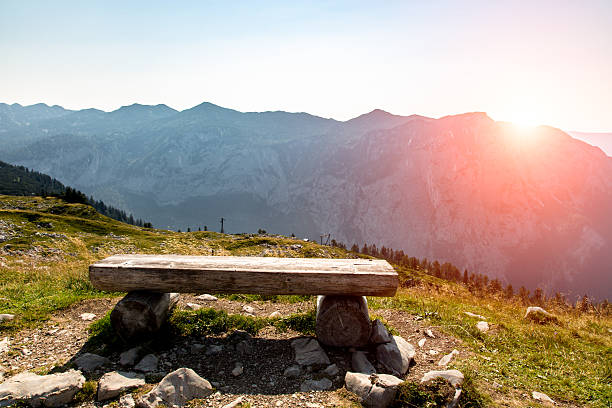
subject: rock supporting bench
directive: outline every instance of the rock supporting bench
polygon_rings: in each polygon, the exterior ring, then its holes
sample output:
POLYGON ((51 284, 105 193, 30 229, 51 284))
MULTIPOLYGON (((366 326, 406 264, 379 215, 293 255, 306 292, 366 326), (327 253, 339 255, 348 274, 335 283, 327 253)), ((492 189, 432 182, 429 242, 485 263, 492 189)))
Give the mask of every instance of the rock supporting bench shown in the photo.
POLYGON ((89 273, 93 286, 101 290, 130 292, 117 305, 111 314, 111 321, 118 334, 125 339, 134 339, 158 330, 169 312, 179 299, 176 292, 191 293, 218 293, 318 295, 316 332, 321 342, 334 346, 359 346, 367 343, 370 333, 370 323, 365 296, 393 296, 397 290, 398 280, 397 274, 385 260, 252 257, 227 257, 160 255, 114 255, 90 266, 89 273))

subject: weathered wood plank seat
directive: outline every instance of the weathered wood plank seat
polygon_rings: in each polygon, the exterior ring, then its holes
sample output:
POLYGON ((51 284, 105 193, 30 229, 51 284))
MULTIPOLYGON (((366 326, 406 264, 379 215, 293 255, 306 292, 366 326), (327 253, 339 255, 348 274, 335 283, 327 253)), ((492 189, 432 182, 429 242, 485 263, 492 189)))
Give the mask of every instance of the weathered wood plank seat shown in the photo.
POLYGON ((290 258, 259 257, 155 255, 114 255, 90 266, 90 279, 94 287, 102 290, 127 292, 137 290, 191 293, 197 292, 218 293, 268 294, 339 295, 394 296, 398 285, 398 277, 393 268, 385 260, 351 259, 290 258))
POLYGON ((175 292, 192 293, 203 293, 284 294, 318 295, 316 330, 319 340, 332 346, 360 346, 367 343, 370 333, 370 323, 365 296, 394 296, 398 285, 397 273, 385 260, 300 258, 198 256, 166 255, 115 255, 91 265, 89 271, 90 279, 94 287, 102 290, 130 292, 116 306, 111 314, 111 321, 116 331, 125 339, 137 339, 158 330, 169 312, 179 299, 175 292))

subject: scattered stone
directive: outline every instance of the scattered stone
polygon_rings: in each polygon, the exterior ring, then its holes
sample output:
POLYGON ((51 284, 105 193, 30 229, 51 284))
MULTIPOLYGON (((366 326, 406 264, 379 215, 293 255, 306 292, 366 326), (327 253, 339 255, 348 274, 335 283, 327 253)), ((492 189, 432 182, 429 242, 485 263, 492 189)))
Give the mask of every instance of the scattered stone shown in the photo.
POLYGON ((363 406, 368 407, 383 408, 388 406, 393 400, 397 392, 397 388, 403 381, 396 377, 384 374, 374 374, 370 375, 359 373, 347 372, 345 376, 345 385, 347 390, 356 394, 359 398, 363 406))
POLYGON ((323 371, 324 374, 331 377, 336 376, 339 372, 339 370, 336 364, 331 364, 324 370, 323 371))
POLYGON ((179 407, 184 406, 186 402, 196 398, 204 398, 213 393, 213 389, 210 383, 195 373, 192 369, 186 368, 181 368, 169 374, 164 377, 159 384, 154 387, 151 391, 143 396, 138 403, 138 406, 144 408, 152 408, 162 403, 167 406, 174 407, 179 407))
POLYGON ((12 320, 14 319, 15 315, 11 314, 0 314, 0 322, 2 322, 12 320))
POLYGON ((212 295, 208 294, 202 294, 197 296, 196 295, 196 299, 204 301, 217 301, 218 299, 218 298, 212 295))
POLYGON ((239 406, 243 402, 244 398, 241 396, 239 397, 233 401, 223 406, 222 408, 234 408, 239 406))
POLYGON ((315 365, 326 366, 330 364, 330 360, 322 348, 317 340, 311 337, 303 337, 292 341, 291 345, 295 352, 295 360, 299 365, 310 366, 315 365))
POLYGON ((139 387, 145 384, 145 380, 144 375, 135 373, 114 371, 105 374, 101 377, 98 383, 97 397, 98 401, 101 401, 114 398, 126 391, 139 387))
POLYGON ((429 336, 431 338, 435 338, 435 336, 432 331, 431 329, 427 329, 425 332, 427 336, 429 336))
POLYGON ((537 306, 531 306, 527 308, 524 318, 530 320, 534 321, 538 323, 545 323, 553 321, 557 321, 556 317, 542 308, 537 306))
POLYGON ((80 315, 80 318, 85 321, 92 321, 94 318, 95 320, 96 315, 92 313, 84 313, 80 315))
POLYGON ((377 373, 374 367, 367 358, 365 352, 361 351, 355 351, 352 355, 352 370, 355 372, 369 375, 377 373))
POLYGON ((242 309, 245 313, 254 314, 255 311, 254 308, 248 305, 244 305, 242 308, 242 309))
POLYGON ((460 353, 455 348, 452 352, 442 357, 442 358, 438 363, 439 366, 444 366, 448 365, 455 355, 457 355, 460 353))
POLYGON ((207 355, 212 355, 220 353, 223 349, 223 345, 213 345, 209 346, 206 352, 207 355))
POLYGON ((5 337, 4 339, 0 341, 0 353, 4 353, 10 350, 10 342, 8 337, 5 337))
POLYGON ((385 369, 398 376, 403 376, 408 370, 416 352, 413 346, 401 337, 399 336, 393 336, 392 341, 389 343, 379 345, 376 349, 376 356, 378 361, 385 369))
POLYGON ((252 338, 251 334, 246 331, 242 330, 235 330, 228 336, 228 340, 233 343, 235 343, 244 340, 248 340, 252 339, 252 338))
POLYGON ((436 378, 443 378, 456 388, 460 387, 464 380, 464 375, 458 370, 446 370, 442 371, 430 371, 425 374, 424 375, 421 380, 422 383, 432 380, 436 378))
POLYGON ((532 394, 533 399, 538 400, 536 401, 549 402, 547 403, 555 404, 555 402, 547 395, 543 393, 535 391, 533 391, 532 394))
POLYGON ((379 319, 375 319, 372 323, 370 336, 369 341, 372 344, 379 344, 388 343, 391 341, 391 337, 388 332, 388 331, 384 325, 379 319))
POLYGON ((489 329, 489 324, 485 321, 479 321, 476 325, 476 327, 480 332, 484 333, 488 331, 489 329))
POLYGON ((284 370, 283 375, 287 378, 296 378, 300 376, 301 374, 301 369, 299 365, 292 365, 284 370))
POLYGON ((119 407, 122 408, 134 408, 136 404, 134 399, 132 395, 131 394, 128 394, 121 396, 119 400, 119 407))
POLYGON ((237 352, 243 354, 250 354, 252 351, 252 347, 251 343, 247 340, 243 340, 238 343, 237 343, 235 347, 237 352))
POLYGON ((494 381, 492 385, 493 385, 493 387, 497 389, 501 389, 503 386, 500 384, 494 381))
POLYGON ((203 307, 199 304, 195 303, 186 303, 186 307, 184 307, 188 310, 198 310, 202 308, 203 307))
POLYGON ((110 363, 109 359, 95 354, 89 353, 85 353, 73 361, 77 367, 82 370, 89 373, 106 364, 110 363))
POLYGON ((466 314, 468 316, 476 318, 483 320, 487 320, 487 318, 481 315, 472 313, 467 311, 465 311, 464 314, 466 314))
POLYGON ((196 354, 202 352, 206 346, 204 344, 196 343, 191 345, 190 350, 192 354, 196 354))
POLYGON ((235 377, 240 376, 244 371, 243 365, 240 363, 236 363, 235 367, 234 368, 231 372, 231 374, 235 377))
POLYGON ((421 349, 423 347, 426 342, 426 338, 422 338, 423 339, 419 340, 418 345, 421 349))
POLYGON ((123 366, 132 366, 135 364, 138 357, 140 353, 142 348, 139 346, 132 348, 120 354, 120 359, 119 363, 123 366))
POLYGON ((20 401, 24 401, 34 407, 58 407, 68 405, 76 393, 81 390, 85 382, 85 378, 80 371, 70 370, 62 373, 40 376, 30 372, 21 373, 7 380, 0 385, 0 405, 4 406, 15 404, 20 401))
POLYGON ((275 311, 273 312, 268 316, 271 318, 278 318, 282 317, 282 315, 279 311, 275 311))
POLYGON ((24 356, 30 356, 32 353, 29 349, 25 348, 24 347, 21 351, 24 356))
POLYGON ((138 364, 134 368, 135 370, 147 373, 154 372, 157 370, 159 361, 158 357, 153 354, 148 354, 142 358, 138 364))
POLYGON ((434 349, 430 349, 428 353, 431 355, 435 355, 439 354, 439 351, 434 349))
POLYGON ((303 382, 300 387, 300 391, 303 392, 318 391, 322 391, 329 390, 333 385, 331 381, 327 378, 323 378, 319 380, 314 380, 310 379, 303 382))

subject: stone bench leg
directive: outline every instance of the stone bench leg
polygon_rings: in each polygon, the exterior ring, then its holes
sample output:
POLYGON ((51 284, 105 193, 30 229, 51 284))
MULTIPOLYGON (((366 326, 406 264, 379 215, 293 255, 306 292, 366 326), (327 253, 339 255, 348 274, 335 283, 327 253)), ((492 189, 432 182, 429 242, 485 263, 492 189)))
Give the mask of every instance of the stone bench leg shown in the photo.
POLYGON ((170 312, 178 302, 179 297, 179 293, 158 293, 143 291, 134 291, 128 293, 125 297, 118 302, 111 313, 111 324, 116 333, 125 341, 129 341, 143 338, 158 331, 166 319, 170 312))
POLYGON ((366 298, 363 296, 351 296, 327 295, 325 296, 319 296, 317 300, 316 333, 318 340, 324 344, 331 346, 344 347, 360 347, 367 344, 370 336, 371 327, 366 298))

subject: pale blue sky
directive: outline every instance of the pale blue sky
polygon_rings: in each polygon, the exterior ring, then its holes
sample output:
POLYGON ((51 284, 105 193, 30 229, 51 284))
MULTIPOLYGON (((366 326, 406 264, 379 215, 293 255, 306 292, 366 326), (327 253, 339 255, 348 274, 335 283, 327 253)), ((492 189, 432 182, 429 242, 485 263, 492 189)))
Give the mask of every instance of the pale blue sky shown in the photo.
POLYGON ((612 131, 612 1, 490 1, 286 2, 52 1, 0 1, 0 102, 29 104, 41 102, 72 108, 95 107, 109 111, 134 102, 150 104, 164 103, 181 110, 206 101, 244 111, 284 110, 301 111, 342 120, 379 108, 398 114, 416 113, 434 117, 470 111, 486 111, 493 119, 548 124, 568 130, 612 131))

